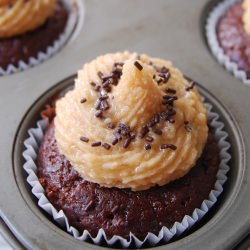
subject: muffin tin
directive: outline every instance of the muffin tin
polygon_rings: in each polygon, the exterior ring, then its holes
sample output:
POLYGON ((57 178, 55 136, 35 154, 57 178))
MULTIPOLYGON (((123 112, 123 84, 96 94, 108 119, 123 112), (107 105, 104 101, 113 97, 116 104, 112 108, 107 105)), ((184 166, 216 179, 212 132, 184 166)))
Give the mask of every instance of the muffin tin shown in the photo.
POLYGON ((5 224, 1 223, 1 230, 15 248, 40 249, 99 249, 99 247, 89 243, 76 240, 57 226, 38 208, 36 199, 32 194, 22 167, 24 161, 21 154, 23 150, 23 142, 27 135, 27 129, 33 125, 37 119, 39 110, 49 97, 58 91, 72 84, 76 71, 86 62, 103 53, 125 50, 135 51, 170 60, 187 75, 201 84, 201 93, 212 103, 216 110, 220 114, 230 138, 232 159, 230 163, 230 170, 223 194, 219 199, 217 204, 205 219, 183 238, 155 248, 158 249, 198 249, 230 249, 237 246, 249 246, 250 216, 249 210, 250 204, 249 188, 250 172, 248 167, 250 163, 250 142, 248 138, 250 134, 250 118, 247 114, 250 94, 249 86, 244 85, 217 63, 208 49, 204 35, 205 19, 212 6, 219 1, 195 0, 184 1, 168 0, 141 0, 135 1, 107 0, 102 4, 96 0, 84 1, 86 13, 84 26, 78 26, 77 31, 65 47, 53 57, 40 65, 22 72, 0 78, 0 114, 1 118, 0 145, 1 158, 0 193, 0 215, 5 224))

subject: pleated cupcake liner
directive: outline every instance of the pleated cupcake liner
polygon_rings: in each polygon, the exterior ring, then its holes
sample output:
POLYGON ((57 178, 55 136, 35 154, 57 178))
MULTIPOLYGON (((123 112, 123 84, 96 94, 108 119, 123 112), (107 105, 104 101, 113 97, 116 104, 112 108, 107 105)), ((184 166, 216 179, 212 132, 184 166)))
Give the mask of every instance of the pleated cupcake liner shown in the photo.
POLYGON ((188 215, 184 216, 181 222, 175 222, 173 226, 170 228, 163 226, 158 235, 149 232, 144 240, 140 240, 131 232, 128 240, 120 236, 114 236, 110 239, 108 239, 103 229, 100 229, 96 237, 92 237, 88 230, 84 230, 82 234, 75 228, 71 226, 67 218, 62 210, 57 211, 47 198, 44 190, 38 179, 36 160, 39 147, 44 136, 45 131, 48 124, 48 120, 38 120, 36 128, 29 128, 28 133, 29 137, 24 142, 26 150, 22 153, 25 160, 23 167, 28 174, 27 181, 32 186, 32 193, 38 198, 38 206, 48 213, 53 219, 57 223, 62 227, 76 239, 78 240, 85 241, 91 239, 93 243, 99 245, 104 242, 111 247, 118 244, 123 248, 128 248, 132 245, 139 248, 146 244, 153 246, 157 245, 161 241, 166 243, 175 236, 179 236, 189 229, 207 214, 208 210, 216 203, 218 196, 223 192, 223 185, 227 179, 226 175, 229 170, 228 163, 231 157, 228 151, 231 145, 228 141, 228 133, 224 129, 225 125, 220 119, 220 115, 213 111, 213 105, 205 101, 204 103, 208 111, 208 115, 209 123, 213 130, 219 149, 220 160, 219 169, 217 173, 217 179, 212 190, 211 191, 208 198, 202 202, 201 207, 194 210, 191 216, 188 215))
POLYGON ((74 32, 75 28, 76 28, 79 14, 81 11, 80 15, 84 17, 84 10, 82 0, 61 0, 62 3, 64 7, 65 7, 69 14, 67 22, 64 31, 59 37, 58 39, 53 42, 53 44, 48 46, 45 52, 38 52, 37 56, 35 57, 30 57, 28 62, 25 62, 21 60, 19 61, 17 66, 16 66, 12 64, 8 65, 7 69, 2 69, 4 68, 0 67, 0 76, 4 76, 23 71, 36 66, 37 65, 47 60, 57 53, 69 40, 74 32))
POLYGON ((238 2, 240 1, 238 0, 224 0, 214 7, 208 16, 206 24, 205 31, 207 39, 207 41, 212 53, 219 63, 225 67, 227 71, 231 72, 236 78, 240 80, 245 84, 250 86, 250 79, 247 78, 247 75, 245 71, 239 69, 238 65, 234 62, 230 60, 230 59, 224 52, 224 51, 220 45, 218 39, 216 29, 218 23, 221 17, 225 14, 228 9, 238 2))

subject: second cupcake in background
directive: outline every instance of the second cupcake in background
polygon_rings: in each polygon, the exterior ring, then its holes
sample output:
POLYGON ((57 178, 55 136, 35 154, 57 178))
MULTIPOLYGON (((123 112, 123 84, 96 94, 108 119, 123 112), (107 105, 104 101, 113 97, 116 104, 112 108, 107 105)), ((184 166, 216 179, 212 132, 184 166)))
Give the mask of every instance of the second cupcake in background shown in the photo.
POLYGON ((60 36, 65 32, 70 13, 66 9, 63 2, 55 0, 30 0, 26 1, 22 0, 0 0, 0 75, 11 73, 33 66, 51 55, 57 48, 54 47, 55 42, 59 40, 60 36), (43 55, 38 54, 43 52, 43 55))
POLYGON ((239 1, 233 0, 228 1, 224 1, 214 8, 210 14, 207 23, 207 34, 208 42, 212 51, 214 55, 219 61, 223 65, 238 78, 242 80, 245 84, 250 84, 250 0, 239 1))
MULTIPOLYGON (((163 239, 167 241, 176 234, 180 234, 200 219, 216 201, 216 197, 222 192, 222 184, 226 178, 221 174, 218 182, 216 175, 222 158, 220 139, 222 125, 217 122, 218 116, 212 114, 211 108, 206 109, 200 95, 193 82, 188 82, 179 70, 173 67, 170 62, 145 55, 139 56, 135 53, 124 52, 101 56, 86 65, 79 71, 74 88, 56 102, 56 113, 50 106, 42 114, 50 118, 50 123, 45 132, 38 129, 32 130, 40 138, 37 146, 29 144, 29 139, 25 144, 27 148, 39 147, 38 156, 32 162, 27 161, 24 167, 29 174, 32 169, 37 169, 38 176, 28 177, 29 183, 36 186, 35 194, 39 199, 45 195, 57 210, 65 212, 67 229, 78 239, 92 238, 95 243, 100 244, 101 234, 110 246, 118 239, 124 247, 128 247, 134 238, 138 248, 146 241, 153 246, 163 239), (208 114, 211 127, 208 127, 208 114), (215 188, 216 192, 211 191, 215 188)), ((56 213, 50 203, 40 202, 45 205, 44 209, 57 218, 56 213)), ((24 153, 25 159, 30 159, 29 150, 24 153)), ((222 161, 227 162, 228 158, 222 161)), ((224 141, 222 145, 227 145, 224 141)))

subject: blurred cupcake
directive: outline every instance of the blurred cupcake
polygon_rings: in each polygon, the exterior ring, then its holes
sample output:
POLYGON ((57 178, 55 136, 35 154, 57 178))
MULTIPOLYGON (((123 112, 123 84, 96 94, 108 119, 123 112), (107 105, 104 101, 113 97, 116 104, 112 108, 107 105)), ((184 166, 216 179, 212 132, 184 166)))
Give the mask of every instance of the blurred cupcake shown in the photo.
POLYGON ((65 37, 62 38, 62 34, 64 34, 68 24, 69 16, 70 15, 63 2, 52 0, 49 1, 45 0, 0 0, 0 76, 22 70, 35 65, 49 57, 59 49, 65 41, 65 37))
POLYGON ((213 53, 219 61, 223 65, 238 78, 242 80, 245 84, 250 84, 250 0, 239 1, 233 0, 228 0, 230 1, 225 1, 216 6, 209 16, 207 24, 207 34, 208 42, 211 48, 213 53))
POLYGON ((224 127, 218 120, 218 116, 211 111, 211 105, 205 107, 201 97, 193 82, 188 82, 179 70, 173 67, 170 62, 156 58, 124 52, 104 55, 86 65, 79 71, 74 89, 56 101, 56 105, 48 104, 41 116, 50 118, 49 126, 44 127, 44 120, 39 123, 39 128, 28 131, 37 141, 28 139, 25 143, 28 150, 23 154, 27 161, 24 167, 29 174, 28 180, 35 189, 34 193, 39 199, 40 206, 50 213, 56 221, 63 218, 54 210, 63 211, 67 230, 78 239, 86 239, 90 237, 98 245, 103 238, 111 247, 117 240, 124 247, 128 247, 133 242, 138 248, 146 242, 151 245, 155 245, 162 240, 166 242, 174 236, 182 233, 203 217, 212 205, 216 202, 216 198, 222 191, 222 185, 226 179, 225 173, 228 169, 226 164, 230 157, 225 151, 230 147, 225 141, 225 133, 220 129, 224 127), (31 160, 29 149, 37 150, 37 156, 31 160), (218 181, 217 171, 223 169, 218 181))

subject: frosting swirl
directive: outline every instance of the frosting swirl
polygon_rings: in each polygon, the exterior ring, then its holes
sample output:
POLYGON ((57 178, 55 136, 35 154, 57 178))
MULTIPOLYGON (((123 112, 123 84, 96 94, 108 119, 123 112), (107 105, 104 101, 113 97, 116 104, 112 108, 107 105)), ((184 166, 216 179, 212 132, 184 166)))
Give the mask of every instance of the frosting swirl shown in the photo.
POLYGON ((26 32, 31 31, 36 28, 42 25, 46 21, 49 16, 53 14, 55 8, 56 0, 0 0, 0 37, 10 37, 22 34, 26 32))
POLYGON ((245 30, 248 35, 250 35, 250 0, 244 0, 242 4, 243 9, 244 11, 242 19, 244 27, 245 30))
POLYGON ((74 167, 85 179, 107 187, 130 188, 134 190, 144 190, 156 185, 163 185, 185 175, 194 165, 201 154, 206 141, 208 132, 207 123, 207 113, 197 89, 185 79, 180 71, 172 66, 170 62, 156 58, 151 58, 146 55, 141 55, 139 60, 136 53, 123 52, 125 53, 108 54, 101 56, 84 66, 83 70, 79 71, 74 88, 56 103, 55 136, 60 150, 70 161, 74 167), (105 104, 101 115, 97 115, 100 104, 100 97, 109 101, 109 107, 105 104), (114 70, 117 64, 120 68, 121 74, 113 78, 109 78, 110 72, 114 75, 120 71, 114 70), (108 90, 104 85, 111 79, 112 86, 108 90), (99 83, 103 89, 97 92, 99 83))

